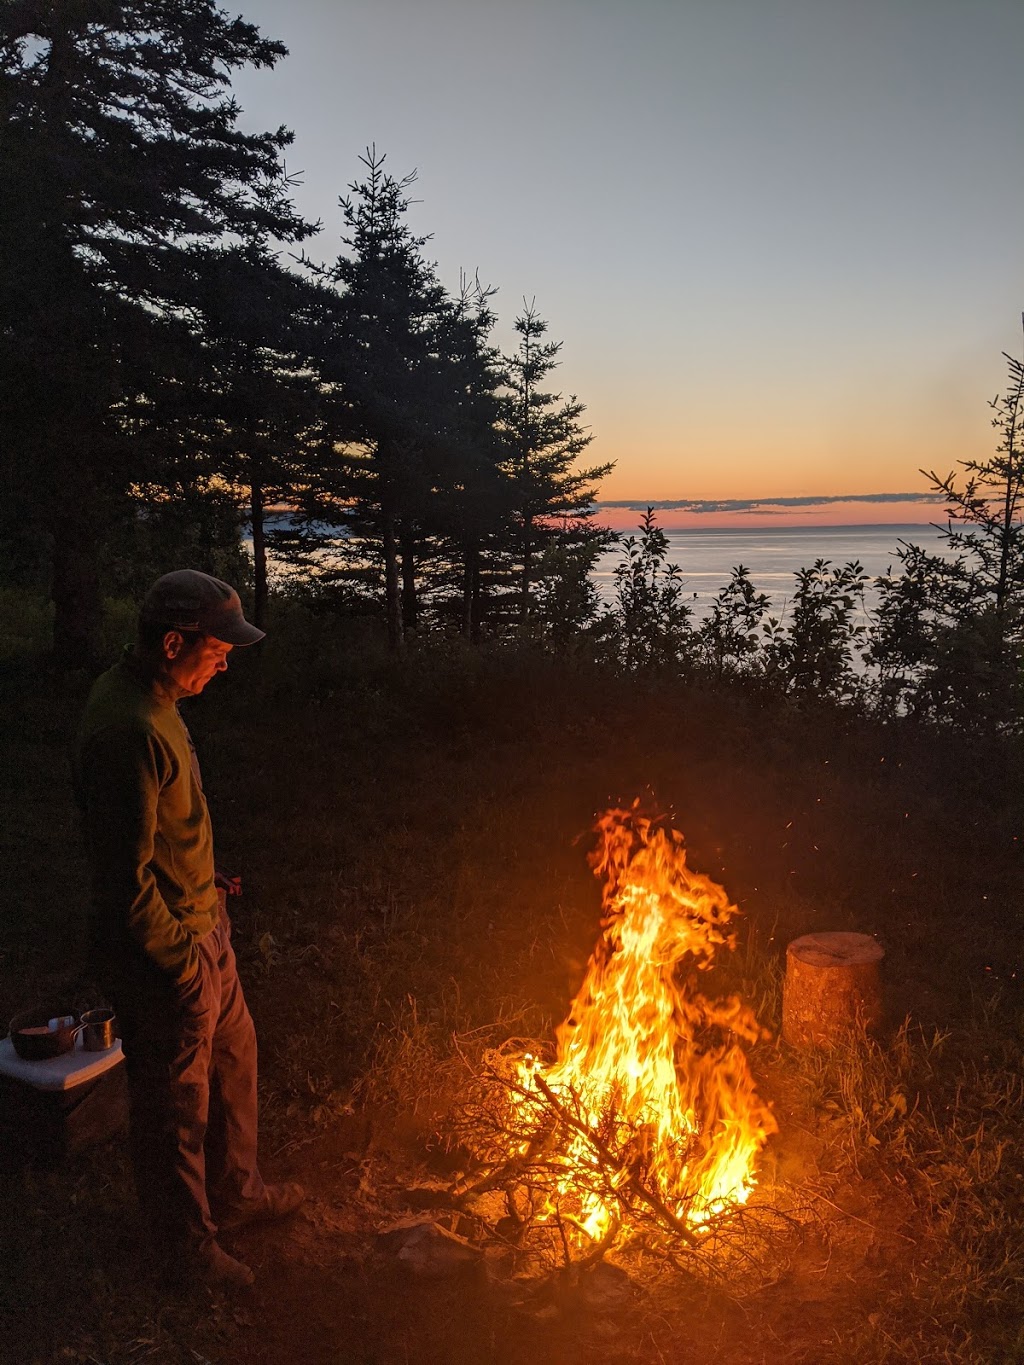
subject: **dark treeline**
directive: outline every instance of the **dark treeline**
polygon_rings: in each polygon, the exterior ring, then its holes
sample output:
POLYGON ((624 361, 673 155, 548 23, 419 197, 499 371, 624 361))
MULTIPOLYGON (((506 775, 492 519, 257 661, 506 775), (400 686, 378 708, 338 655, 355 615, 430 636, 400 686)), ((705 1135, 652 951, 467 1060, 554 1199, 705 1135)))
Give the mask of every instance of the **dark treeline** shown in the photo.
POLYGON ((559 350, 532 304, 515 320, 519 349, 503 358, 491 342, 493 291, 472 280, 448 292, 406 219, 413 176, 395 179, 374 148, 362 158, 363 175, 341 200, 342 248, 333 264, 304 257, 301 245, 319 230, 294 210, 284 158, 289 132, 244 133, 228 81, 236 68, 274 65, 285 49, 205 0, 77 0, 70 4, 12 0, 0 15, 3 206, 0 221, 0 291, 4 500, 0 518, 6 576, 51 585, 57 657, 75 666, 95 661, 103 591, 135 592, 153 572, 184 561, 237 578, 242 520, 252 526, 254 611, 262 621, 267 603, 267 508, 284 503, 295 515, 275 551, 300 563, 326 529, 342 535, 349 556, 333 575, 340 600, 381 603, 395 648, 428 617, 453 622, 474 640, 487 625, 530 631, 552 577, 582 580, 608 535, 593 524, 594 486, 607 469, 576 467, 588 443, 580 404, 545 387, 559 350))
POLYGON ((318 611, 376 616, 397 651, 415 634, 514 639, 631 670, 663 670, 797 699, 827 699, 974 728, 1016 728, 1021 710, 1024 461, 1020 437, 1024 366, 1010 357, 1007 391, 992 401, 996 453, 929 480, 948 499, 945 555, 902 546, 900 571, 879 582, 880 607, 866 615, 862 568, 819 561, 800 572, 786 619, 775 621, 741 565, 699 626, 692 620, 679 570, 667 564, 667 541, 650 514, 623 546, 611 607, 600 604, 590 575, 596 555, 614 538, 593 517, 596 488, 610 466, 580 467, 589 442, 581 402, 551 389, 560 350, 532 302, 515 318, 516 349, 503 356, 494 343, 494 290, 473 277, 447 289, 407 219, 414 176, 394 177, 373 147, 341 199, 336 256, 324 260, 311 244, 321 230, 292 206, 286 131, 244 132, 229 82, 238 68, 274 66, 286 50, 207 0, 9 0, 0 11, 0 372, 4 381, 0 420, 0 571, 7 583, 51 594, 56 655, 65 665, 90 667, 98 658, 104 597, 136 597, 156 574, 185 563, 248 584, 259 622, 268 612, 268 556, 289 568, 287 589, 318 611))

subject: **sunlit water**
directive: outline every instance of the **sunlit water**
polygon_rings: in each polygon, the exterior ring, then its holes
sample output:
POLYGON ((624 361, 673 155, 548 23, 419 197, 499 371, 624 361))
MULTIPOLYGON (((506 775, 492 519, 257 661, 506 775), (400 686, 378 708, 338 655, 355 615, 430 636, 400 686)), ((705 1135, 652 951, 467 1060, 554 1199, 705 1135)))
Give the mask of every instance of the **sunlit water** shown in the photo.
MULTIPOLYGON (((938 554, 944 545, 935 527, 909 524, 880 526, 723 529, 690 529, 665 532, 670 546, 666 563, 680 566, 686 601, 697 623, 707 615, 714 597, 728 582, 734 567, 742 564, 748 571, 757 591, 768 595, 771 614, 783 619, 794 592, 796 571, 824 558, 834 567, 858 560, 869 578, 864 598, 864 610, 871 611, 879 598, 872 581, 892 567, 894 573, 899 573, 899 544, 911 542, 938 554)), ((592 575, 603 602, 613 604, 615 594, 614 569, 624 560, 622 542, 601 554, 592 575)), ((271 558, 272 571, 286 578, 293 570, 271 558)))
MULTIPOLYGON (((769 595, 771 614, 780 617, 793 597, 796 571, 824 558, 834 567, 858 560, 871 580, 886 573, 890 566, 895 574, 901 570, 897 551, 901 542, 917 544, 933 553, 941 552, 943 543, 934 527, 917 525, 725 529, 690 529, 665 532, 670 546, 666 563, 679 565, 687 602, 698 621, 706 615, 716 594, 728 583, 733 568, 741 564, 747 569, 757 591, 769 595)), ((595 567, 594 578, 603 600, 614 601, 614 568, 624 560, 621 543, 602 554, 595 567)), ((879 597, 870 581, 865 594, 865 608, 871 610, 879 597)))

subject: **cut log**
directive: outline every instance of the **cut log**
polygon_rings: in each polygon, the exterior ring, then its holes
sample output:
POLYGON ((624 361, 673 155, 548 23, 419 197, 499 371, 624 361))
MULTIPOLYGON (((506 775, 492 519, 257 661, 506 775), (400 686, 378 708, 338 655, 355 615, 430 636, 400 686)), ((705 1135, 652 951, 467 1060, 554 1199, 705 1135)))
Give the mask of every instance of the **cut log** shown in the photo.
POLYGON ((783 993, 783 1038, 795 1047, 832 1046, 844 1038, 878 1028, 883 1017, 880 963, 885 955, 882 947, 872 936, 851 932, 831 932, 806 935, 791 942, 787 950, 787 967, 783 993))

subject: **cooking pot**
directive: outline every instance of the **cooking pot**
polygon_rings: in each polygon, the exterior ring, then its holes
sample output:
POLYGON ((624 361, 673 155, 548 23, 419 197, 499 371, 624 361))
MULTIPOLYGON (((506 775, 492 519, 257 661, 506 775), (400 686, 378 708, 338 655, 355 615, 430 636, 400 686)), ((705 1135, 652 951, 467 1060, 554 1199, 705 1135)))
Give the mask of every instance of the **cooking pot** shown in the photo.
POLYGON ((16 1054, 26 1060, 43 1060, 58 1056, 73 1050, 77 1030, 75 1016, 68 1011, 51 1007, 40 1007, 18 1013, 10 1022, 10 1036, 16 1054), (49 1026, 50 1020, 58 1020, 58 1026, 52 1030, 49 1026))

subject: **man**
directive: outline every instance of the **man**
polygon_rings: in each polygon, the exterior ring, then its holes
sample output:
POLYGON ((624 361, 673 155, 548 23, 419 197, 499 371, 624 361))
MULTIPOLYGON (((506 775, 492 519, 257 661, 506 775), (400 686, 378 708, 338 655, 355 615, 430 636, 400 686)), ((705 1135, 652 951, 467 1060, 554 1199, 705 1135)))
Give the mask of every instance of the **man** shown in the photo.
POLYGON ((93 685, 78 738, 75 766, 76 793, 83 813, 92 874, 92 943, 98 977, 109 992, 121 1027, 131 1102, 131 1148, 139 1197, 170 1268, 216 1288, 234 1290, 254 1282, 251 1269, 222 1249, 216 1235, 253 1221, 280 1218, 296 1209, 305 1195, 298 1184, 265 1185, 257 1165, 256 1039, 236 970, 224 895, 219 894, 211 824, 194 749, 177 707, 182 698, 198 695, 226 664, 232 648, 256 643, 264 633, 245 620, 236 590, 219 580, 191 569, 166 574, 152 586, 141 608, 137 645, 93 685))

